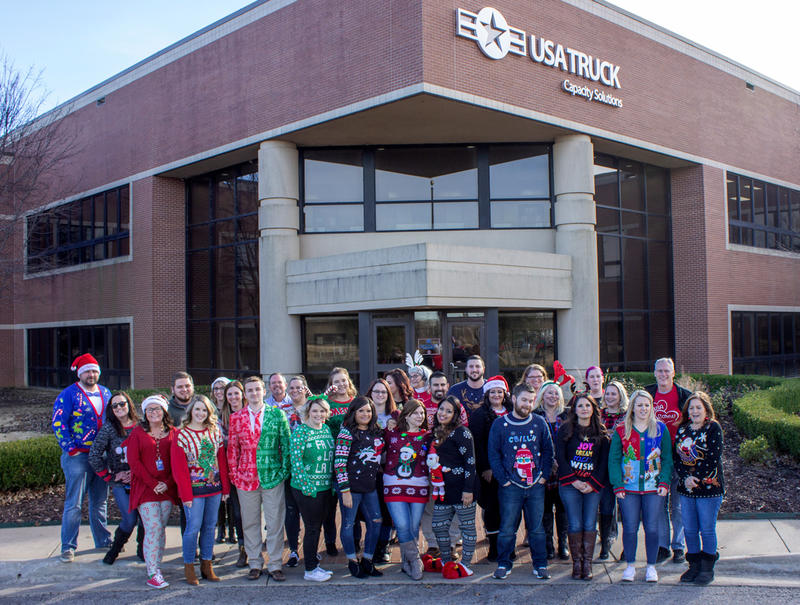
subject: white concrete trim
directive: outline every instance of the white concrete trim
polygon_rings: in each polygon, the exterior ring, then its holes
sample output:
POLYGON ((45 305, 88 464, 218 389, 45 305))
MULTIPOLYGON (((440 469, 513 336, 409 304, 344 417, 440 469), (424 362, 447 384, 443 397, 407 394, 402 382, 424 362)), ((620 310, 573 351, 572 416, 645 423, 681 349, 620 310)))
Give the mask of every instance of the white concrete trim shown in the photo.
POLYGON ((750 305, 728 304, 727 307, 729 313, 733 311, 743 311, 766 312, 798 313, 800 313, 800 306, 788 306, 766 305, 750 305))
MULTIPOLYGON (((794 260, 800 260, 800 253, 785 251, 770 249, 731 243, 728 240, 726 236, 726 250, 740 252, 750 253, 783 258, 794 260)), ((724 222, 728 225, 728 219, 724 222)), ((727 237, 727 228, 726 230, 726 235, 727 237)))
POLYGON ((562 0, 562 1, 622 27, 736 77, 760 87, 769 92, 795 103, 800 103, 800 93, 788 86, 761 74, 717 52, 654 23, 603 0, 562 0))
POLYGON ((0 324, 0 330, 16 330, 41 328, 62 327, 87 326, 110 324, 122 324, 127 323, 133 326, 133 316, 118 316, 120 317, 99 318, 43 322, 39 322, 12 324, 0 324))
POLYGON ((124 256, 90 262, 33 273, 24 272, 23 280, 27 280, 80 271, 132 261, 132 254, 129 253, 127 256, 124 256))

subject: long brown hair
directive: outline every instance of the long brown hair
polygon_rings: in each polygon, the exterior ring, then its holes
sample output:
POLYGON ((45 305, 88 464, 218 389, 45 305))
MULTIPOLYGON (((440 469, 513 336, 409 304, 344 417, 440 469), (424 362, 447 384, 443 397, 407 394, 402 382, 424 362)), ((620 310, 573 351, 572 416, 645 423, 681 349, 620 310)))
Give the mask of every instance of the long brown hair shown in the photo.
POLYGON ((347 369, 343 367, 334 367, 329 373, 326 390, 332 386, 333 382, 333 377, 337 374, 343 374, 346 378, 348 383, 347 392, 347 397, 351 399, 355 398, 358 393, 356 388, 351 378, 347 369))
MULTIPOLYGON (((397 387, 402 399, 400 400, 406 402, 414 396, 414 391, 409 379, 405 371, 399 368, 396 368, 386 373, 385 376, 390 376, 397 387)), ((395 401, 396 405, 399 402, 395 401)))
POLYGON ((106 407, 105 421, 111 424, 119 437, 125 437, 126 432, 120 421, 114 413, 111 404, 114 398, 121 396, 126 400, 128 409, 128 419, 135 423, 139 422, 139 418, 132 399, 125 391, 114 391, 111 396, 106 407))
MULTIPOLYGON (((407 418, 420 407, 425 411, 424 405, 421 401, 412 398, 407 401, 400 413, 397 422, 397 429, 401 431, 407 431, 409 430, 407 418)), ((423 419, 422 423, 420 428, 427 431, 429 427, 427 423, 427 413, 425 413, 423 419)))
POLYGON ((227 430, 229 426, 230 417, 233 412, 229 401, 228 400, 228 391, 233 388, 237 388, 241 391, 242 405, 242 410, 247 404, 244 395, 244 388, 242 384, 239 380, 233 380, 226 385, 224 394, 225 398, 220 416, 220 420, 223 427, 227 430))
POLYGON ((388 384, 384 378, 377 378, 370 383, 365 396, 370 398, 374 402, 372 395, 373 388, 378 384, 382 384, 386 390, 388 394, 384 412, 386 414, 392 414, 397 410, 397 406, 388 384))
POLYGON ((437 410, 444 404, 449 404, 453 411, 453 416, 447 424, 440 424, 437 413, 434 415, 433 428, 433 433, 438 445, 443 443, 457 427, 461 425, 461 404, 457 398, 451 395, 442 400, 439 404, 437 410))
POLYGON ((572 437, 575 431, 584 431, 584 435, 596 443, 603 438, 608 438, 606 429, 602 421, 599 407, 596 400, 588 392, 576 394, 575 403, 567 410, 567 417, 559 430, 558 435, 562 440, 567 441, 572 437), (576 411, 577 403, 583 399, 587 400, 591 404, 592 412, 589 427, 580 427, 576 411))

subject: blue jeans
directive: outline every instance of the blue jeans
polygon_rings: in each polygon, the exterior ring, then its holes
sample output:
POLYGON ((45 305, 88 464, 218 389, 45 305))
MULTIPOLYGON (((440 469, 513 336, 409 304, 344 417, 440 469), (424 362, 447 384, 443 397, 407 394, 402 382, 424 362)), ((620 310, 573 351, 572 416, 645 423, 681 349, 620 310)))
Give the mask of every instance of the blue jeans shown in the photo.
POLYGON ((498 487, 498 497, 501 521, 498 539, 498 565, 508 569, 512 568, 511 554, 515 547, 517 530, 520 522, 520 514, 524 513, 525 521, 528 529, 531 554, 534 568, 547 567, 547 556, 545 544, 545 534, 542 523, 544 508, 545 485, 536 483, 532 488, 524 489, 513 484, 498 487))
POLYGON ((65 497, 61 529, 62 552, 69 549, 77 550, 77 541, 81 518, 81 508, 84 497, 88 492, 89 512, 89 522, 94 541, 95 547, 102 548, 110 545, 110 534, 107 528, 107 512, 108 484, 91 469, 88 462, 88 453, 79 453, 71 457, 67 452, 63 452, 60 460, 65 479, 65 497))
POLYGON ((587 494, 582 493, 571 485, 559 486, 559 492, 562 501, 566 509, 568 524, 568 532, 573 533, 588 532, 595 531, 597 518, 599 500, 601 493, 593 491, 587 494))
POLYGON ((684 549, 684 528, 681 507, 681 500, 677 491, 678 481, 677 475, 673 474, 668 497, 664 499, 663 505, 664 509, 664 513, 659 520, 659 546, 665 548, 680 549, 684 549), (672 526, 672 539, 670 543, 670 522, 672 526))
POLYGON ((200 559, 206 561, 211 561, 213 557, 213 551, 214 537, 221 494, 210 496, 193 498, 191 507, 183 506, 186 518, 186 528, 183 534, 182 542, 183 564, 192 564, 195 558, 198 542, 199 533, 200 559))
POLYGON ((129 512, 129 493, 122 485, 117 485, 112 488, 112 492, 120 513, 121 517, 119 529, 126 533, 130 534, 137 525, 139 516, 136 510, 129 512))
MULTIPOLYGON (((617 499, 611 486, 607 485, 600 491, 600 498, 599 511, 601 515, 615 515, 617 503, 617 499)), ((616 518, 614 522, 616 523, 616 518)))
POLYGON ((623 529, 623 546, 626 560, 629 565, 635 561, 638 541, 638 531, 640 519, 644 527, 647 564, 654 565, 657 559, 659 546, 658 539, 659 519, 663 514, 663 502, 665 498, 653 493, 642 494, 626 492, 625 499, 617 499, 622 513, 623 529))
POLYGON ((680 495, 684 526, 687 551, 689 553, 697 553, 701 551, 701 537, 702 539, 702 551, 714 555, 717 551, 717 541, 716 528, 717 516, 722 503, 722 496, 703 498, 696 498, 680 495))
POLYGON ((343 504, 341 494, 339 494, 341 515, 342 515, 340 534, 341 542, 346 556, 350 559, 356 559, 356 549, 354 537, 354 527, 357 514, 360 506, 366 525, 366 534, 363 553, 365 557, 369 559, 373 557, 381 528, 382 520, 377 492, 357 493, 350 491, 353 506, 349 508, 343 504))
POLYGON ((409 502, 386 502, 387 506, 395 526, 399 543, 415 541, 418 539, 421 520, 425 507, 425 503, 419 502, 407 503, 409 502))

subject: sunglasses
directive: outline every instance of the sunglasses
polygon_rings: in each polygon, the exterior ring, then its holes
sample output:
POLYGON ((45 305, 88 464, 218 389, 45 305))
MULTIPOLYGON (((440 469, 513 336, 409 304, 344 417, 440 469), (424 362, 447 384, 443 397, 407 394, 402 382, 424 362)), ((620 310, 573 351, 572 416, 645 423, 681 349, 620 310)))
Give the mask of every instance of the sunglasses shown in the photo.
POLYGON ((121 401, 123 402, 116 402, 111 404, 112 409, 115 409, 127 407, 127 405, 128 405, 126 401, 121 401))

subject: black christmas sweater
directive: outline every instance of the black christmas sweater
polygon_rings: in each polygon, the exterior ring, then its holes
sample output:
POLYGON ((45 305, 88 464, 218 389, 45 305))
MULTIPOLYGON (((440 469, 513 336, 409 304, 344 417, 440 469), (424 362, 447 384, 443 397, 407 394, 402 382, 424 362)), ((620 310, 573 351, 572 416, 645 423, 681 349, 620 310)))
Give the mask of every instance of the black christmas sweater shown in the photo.
POLYGON ((499 414, 493 410, 490 406, 483 405, 473 412, 470 418, 470 422, 469 429, 473 436, 476 458, 476 467, 479 474, 491 469, 488 458, 488 449, 489 433, 492 425, 496 419, 507 414, 510 410, 503 408, 503 413, 499 414))
POLYGON ((610 440, 605 436, 589 438, 584 427, 575 426, 571 436, 567 439, 567 432, 568 426, 561 426, 558 431, 556 439, 556 455, 558 463, 558 473, 560 485, 565 486, 570 485, 577 480, 583 481, 590 485, 595 492, 599 492, 608 482, 608 460, 610 445, 610 440))
MULTIPOLYGON (((463 492, 476 494, 478 485, 478 477, 476 469, 474 445, 472 435, 468 429, 462 425, 457 427, 450 434, 440 445, 435 439, 432 445, 431 452, 437 454, 444 481, 444 499, 441 503, 450 505, 462 503, 463 492)), ((429 453, 428 466, 432 468, 429 453)))
POLYGON ((715 497, 724 495, 724 485, 722 461, 723 435, 721 427, 716 421, 707 421, 697 430, 692 429, 690 423, 683 424, 677 429, 674 447, 674 459, 675 469, 679 478, 677 490, 679 494, 689 497, 715 497), (699 485, 690 491, 686 489, 685 479, 690 476, 695 476, 699 481, 699 485))
POLYGON ((337 438, 334 460, 334 471, 339 492, 352 491, 356 493, 368 493, 376 490, 377 486, 376 480, 381 464, 381 458, 384 447, 382 432, 377 434, 364 430, 357 429, 351 430, 342 426, 337 438))

